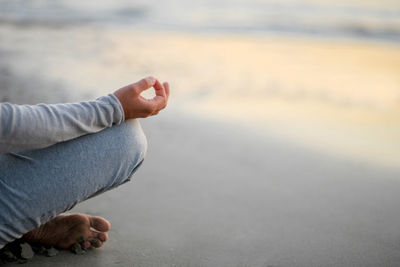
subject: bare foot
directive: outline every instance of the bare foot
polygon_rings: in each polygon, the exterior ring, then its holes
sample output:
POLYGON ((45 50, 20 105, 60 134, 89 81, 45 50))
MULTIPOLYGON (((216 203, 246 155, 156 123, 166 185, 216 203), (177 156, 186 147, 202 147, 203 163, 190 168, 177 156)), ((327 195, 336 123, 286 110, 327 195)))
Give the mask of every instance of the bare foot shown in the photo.
POLYGON ((92 246, 95 247, 101 247, 104 242, 108 240, 108 232, 110 228, 110 223, 106 220, 97 216, 91 216, 84 214, 62 214, 43 225, 29 232, 22 237, 28 242, 40 243, 44 245, 67 249, 75 243, 80 243, 83 247, 88 248, 92 246))

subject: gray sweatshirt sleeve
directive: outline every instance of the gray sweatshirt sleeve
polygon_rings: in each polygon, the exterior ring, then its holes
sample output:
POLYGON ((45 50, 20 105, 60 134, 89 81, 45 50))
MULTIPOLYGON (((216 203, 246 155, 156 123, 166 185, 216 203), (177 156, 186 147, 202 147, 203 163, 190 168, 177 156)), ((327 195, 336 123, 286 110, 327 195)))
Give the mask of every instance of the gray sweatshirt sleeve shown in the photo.
POLYGON ((113 93, 108 95, 101 97, 94 101, 76 103, 58 104, 18 105, 7 103, 0 103, 0 153, 7 153, 30 149, 35 149, 47 147, 56 143, 69 140, 83 135, 100 131, 113 125, 119 124, 124 121, 124 114, 123 109, 119 101, 113 93))

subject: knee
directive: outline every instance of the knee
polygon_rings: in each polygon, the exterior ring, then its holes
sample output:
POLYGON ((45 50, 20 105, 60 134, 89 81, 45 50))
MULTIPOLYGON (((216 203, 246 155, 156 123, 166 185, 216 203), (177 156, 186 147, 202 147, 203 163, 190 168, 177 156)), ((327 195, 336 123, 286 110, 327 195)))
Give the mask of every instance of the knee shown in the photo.
POLYGON ((139 167, 146 155, 147 149, 147 139, 138 120, 134 119, 132 120, 128 120, 101 133, 99 137, 101 142, 104 143, 103 148, 109 152, 107 153, 102 153, 101 158, 102 165, 101 168, 106 173, 100 174, 105 177, 105 184, 102 188, 101 192, 105 191, 120 185, 130 180, 132 176, 139 167), (109 175, 102 175, 107 173, 109 175))
POLYGON ((123 156, 128 162, 128 164, 132 165, 132 161, 135 166, 141 163, 144 159, 146 155, 147 151, 147 139, 139 122, 137 119, 132 119, 126 121, 119 126, 121 126, 123 143, 122 141, 122 150, 123 156))

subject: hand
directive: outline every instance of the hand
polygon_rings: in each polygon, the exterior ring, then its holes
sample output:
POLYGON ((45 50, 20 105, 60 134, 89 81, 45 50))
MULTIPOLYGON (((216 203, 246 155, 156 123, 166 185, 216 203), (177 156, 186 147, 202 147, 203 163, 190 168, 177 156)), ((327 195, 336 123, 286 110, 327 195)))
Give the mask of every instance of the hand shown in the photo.
POLYGON ((169 95, 169 85, 166 81, 162 84, 156 79, 151 76, 141 80, 137 82, 126 86, 115 91, 114 94, 119 100, 123 108, 125 116, 125 119, 140 118, 146 118, 146 117, 158 114, 158 112, 166 107, 168 101, 169 95), (152 87, 155 89, 156 96, 151 99, 146 99, 140 95, 143 91, 148 89, 152 87))

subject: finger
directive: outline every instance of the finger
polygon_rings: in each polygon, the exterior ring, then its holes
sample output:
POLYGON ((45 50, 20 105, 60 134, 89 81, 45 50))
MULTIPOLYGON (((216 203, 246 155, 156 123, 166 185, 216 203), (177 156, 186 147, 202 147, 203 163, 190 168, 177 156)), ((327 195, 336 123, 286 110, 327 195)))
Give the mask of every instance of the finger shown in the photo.
POLYGON ((168 100, 170 93, 170 87, 168 82, 164 82, 163 85, 165 89, 167 97, 168 100))
POLYGON ((142 79, 139 81, 133 84, 133 86, 137 92, 139 94, 145 90, 150 88, 153 87, 156 82, 156 80, 153 76, 149 76, 149 77, 142 79))
POLYGON ((166 91, 163 85, 157 80, 154 86, 154 87, 156 95, 154 98, 150 99, 150 101, 152 104, 154 108, 154 111, 152 115, 154 115, 158 114, 159 111, 165 107, 167 100, 167 96, 166 91))
POLYGON ((166 90, 162 84, 156 79, 154 84, 153 87, 154 87, 156 96, 151 99, 149 99, 141 98, 142 101, 146 111, 146 115, 155 115, 162 109, 166 106, 167 98, 166 90), (151 111, 150 113, 148 112, 151 111))
POLYGON ((160 110, 161 110, 165 102, 165 97, 159 96, 156 95, 154 98, 150 99, 146 99, 146 105, 145 103, 146 109, 146 113, 149 115, 154 115, 160 110))
POLYGON ((166 91, 163 85, 157 80, 156 81, 154 85, 154 89, 155 89, 156 96, 166 97, 166 91))

